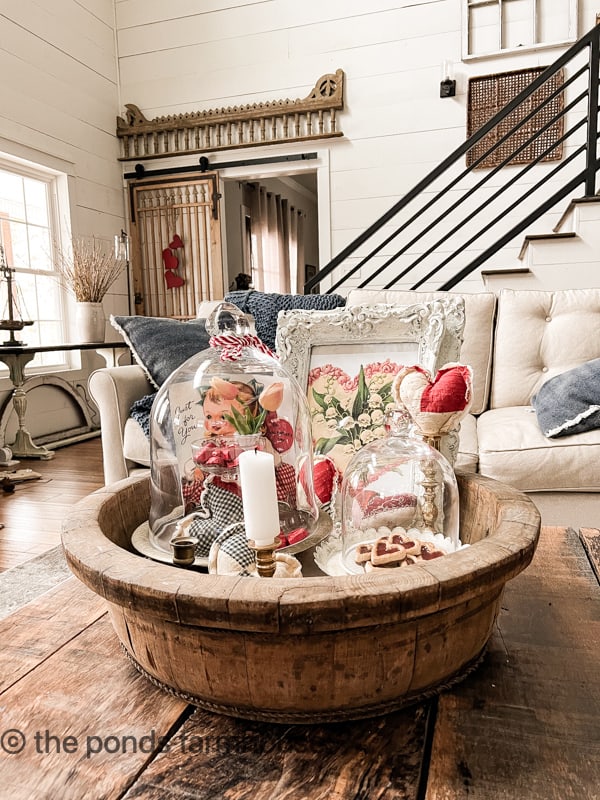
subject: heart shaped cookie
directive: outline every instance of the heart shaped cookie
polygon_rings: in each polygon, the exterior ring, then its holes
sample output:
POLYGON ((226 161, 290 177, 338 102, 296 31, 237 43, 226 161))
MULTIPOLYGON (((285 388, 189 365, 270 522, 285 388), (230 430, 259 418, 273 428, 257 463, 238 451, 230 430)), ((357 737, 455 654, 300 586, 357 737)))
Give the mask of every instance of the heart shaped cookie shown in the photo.
POLYGON ((387 564, 398 563, 406 558, 406 550, 401 546, 390 542, 387 538, 384 537, 377 540, 373 545, 371 553, 371 563, 375 566, 387 564))
POLYGON ((467 414, 471 404, 472 394, 472 370, 468 365, 448 364, 441 368, 433 379, 428 371, 419 366, 403 367, 395 378, 392 390, 393 397, 400 408, 405 409, 421 432, 427 435, 446 433, 457 429, 461 419, 467 414))

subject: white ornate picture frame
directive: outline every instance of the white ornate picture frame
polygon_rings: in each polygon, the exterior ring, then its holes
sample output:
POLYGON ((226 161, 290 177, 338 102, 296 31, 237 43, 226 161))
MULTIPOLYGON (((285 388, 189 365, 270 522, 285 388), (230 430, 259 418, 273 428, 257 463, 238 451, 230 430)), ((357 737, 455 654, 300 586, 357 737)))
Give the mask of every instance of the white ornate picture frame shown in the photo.
POLYGON ((333 434, 344 422, 342 408, 351 416, 359 406, 354 399, 362 385, 364 396, 371 392, 370 421, 363 415, 361 421, 361 444, 383 435, 382 419, 390 399, 388 392, 392 379, 401 366, 420 364, 434 375, 442 365, 459 360, 464 326, 464 300, 455 296, 406 306, 379 304, 368 306, 349 306, 329 311, 308 311, 298 310, 279 312, 276 338, 276 349, 282 363, 307 393, 313 428, 313 440, 316 452, 330 455, 342 472, 352 448, 346 447, 344 454, 334 448, 338 434, 333 434), (328 421, 330 426, 332 445, 323 437, 328 421), (322 406, 323 416, 315 404, 322 406), (314 382, 325 376, 319 385, 314 382))

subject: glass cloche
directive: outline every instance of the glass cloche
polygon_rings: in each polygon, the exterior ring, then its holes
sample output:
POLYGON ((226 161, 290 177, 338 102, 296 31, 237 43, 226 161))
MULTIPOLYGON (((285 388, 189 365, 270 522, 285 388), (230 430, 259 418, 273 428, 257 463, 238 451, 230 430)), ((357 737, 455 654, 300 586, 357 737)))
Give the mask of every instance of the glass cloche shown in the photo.
MULTIPOLYGON (((313 467, 309 415, 306 398, 299 385, 255 334, 249 318, 233 305, 221 303, 206 322, 211 346, 189 359, 173 373, 158 392, 153 404, 150 423, 151 467, 151 502, 149 522, 151 543, 166 553, 171 553, 171 539, 182 536, 195 538, 197 559, 207 558, 212 544, 217 540, 244 567, 254 556, 247 548, 239 464, 240 455, 246 451, 270 455, 259 457, 275 475, 276 498, 271 505, 273 521, 265 509, 265 531, 275 528, 281 539, 280 547, 295 552, 310 544, 319 516, 313 485, 313 467)), ((265 489, 259 480, 250 491, 256 501, 265 489)), ((262 521, 262 506, 259 502, 259 525, 262 521)))
POLYGON ((364 446, 354 456, 345 469, 341 492, 341 516, 342 562, 345 570, 351 574, 405 567, 420 561, 433 559, 454 551, 459 547, 458 487, 453 468, 443 455, 414 434, 407 416, 397 410, 388 417, 387 436, 364 446))

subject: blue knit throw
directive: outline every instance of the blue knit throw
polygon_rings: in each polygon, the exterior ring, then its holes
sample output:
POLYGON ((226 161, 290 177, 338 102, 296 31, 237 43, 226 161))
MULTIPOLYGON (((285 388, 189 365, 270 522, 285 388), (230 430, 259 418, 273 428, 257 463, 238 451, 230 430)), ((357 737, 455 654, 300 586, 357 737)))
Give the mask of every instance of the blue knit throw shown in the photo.
POLYGON ((245 313, 251 314, 254 318, 258 337, 271 349, 275 350, 275 339, 277 327, 277 318, 280 311, 287 311, 296 309, 313 310, 329 310, 345 306, 346 301, 344 297, 336 294, 318 295, 300 295, 269 293, 264 293, 253 290, 246 291, 232 291, 225 296, 224 300, 235 305, 245 313))

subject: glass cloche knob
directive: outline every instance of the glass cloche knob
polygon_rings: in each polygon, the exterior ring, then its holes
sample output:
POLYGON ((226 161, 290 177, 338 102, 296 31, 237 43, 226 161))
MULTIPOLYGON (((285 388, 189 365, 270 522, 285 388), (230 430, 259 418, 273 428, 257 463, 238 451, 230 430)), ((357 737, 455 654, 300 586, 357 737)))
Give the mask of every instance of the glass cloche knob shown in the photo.
POLYGON ((206 329, 209 335, 214 336, 221 334, 233 334, 239 336, 244 336, 256 333, 253 321, 236 306, 230 303, 224 302, 216 306, 212 313, 209 316, 206 323, 206 329))

